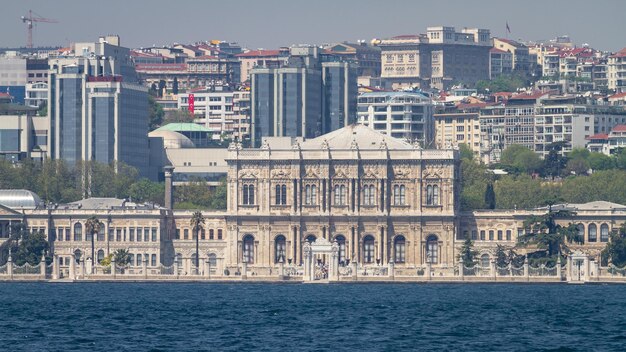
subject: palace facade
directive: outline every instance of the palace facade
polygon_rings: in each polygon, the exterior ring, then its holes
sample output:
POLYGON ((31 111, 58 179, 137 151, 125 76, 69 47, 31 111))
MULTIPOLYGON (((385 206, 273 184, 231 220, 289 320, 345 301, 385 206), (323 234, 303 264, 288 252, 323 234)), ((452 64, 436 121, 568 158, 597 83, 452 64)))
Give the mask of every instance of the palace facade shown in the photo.
MULTIPOLYGON (((201 263, 210 263, 211 270, 218 275, 236 275, 245 267, 247 275, 273 276, 281 265, 297 267, 303 264, 305 243, 315 241, 336 243, 339 266, 357 263, 361 267, 376 267, 394 263, 396 268, 451 268, 457 264, 459 250, 466 236, 473 239, 482 263, 493 260, 497 244, 512 248, 524 231, 523 223, 529 216, 544 214, 548 209, 462 212, 459 207, 460 178, 458 150, 429 150, 392 138, 361 125, 352 125, 313 139, 272 138, 265 140, 261 148, 244 149, 234 143, 228 150, 228 203, 226 212, 202 211, 206 220, 196 239, 190 223, 192 211, 174 210, 170 208, 115 199, 92 198, 72 203, 56 205, 43 204, 37 195, 28 191, 0 191, 0 246, 8 237, 12 223, 21 222, 29 228, 46 233, 53 254, 58 257, 61 267, 67 267, 72 259, 98 262, 117 249, 127 249, 131 254, 131 266, 157 268, 176 264, 181 274, 195 272, 196 250, 201 263), (94 216, 101 222, 100 231, 92 236, 86 229, 86 220, 94 216)), ((626 221, 626 206, 600 201, 583 204, 564 204, 557 207, 574 211, 574 217, 558 220, 564 224, 576 223, 586 242, 574 248, 596 259, 609 240, 609 233, 626 221)))

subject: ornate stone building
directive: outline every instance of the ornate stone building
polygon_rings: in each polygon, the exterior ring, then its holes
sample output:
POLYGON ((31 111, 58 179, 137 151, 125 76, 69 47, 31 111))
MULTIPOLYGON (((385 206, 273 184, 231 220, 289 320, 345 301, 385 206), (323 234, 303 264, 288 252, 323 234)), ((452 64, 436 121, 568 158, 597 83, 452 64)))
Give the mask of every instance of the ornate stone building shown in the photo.
POLYGON ((394 262, 399 265, 432 263, 437 264, 453 262, 454 253, 454 235, 457 225, 458 200, 457 193, 458 163, 457 150, 427 150, 384 135, 361 125, 352 125, 322 136, 299 143, 274 143, 266 141, 260 149, 242 149, 232 146, 229 152, 228 192, 229 196, 227 217, 229 250, 228 254, 231 264, 246 262, 249 266, 272 267, 281 260, 291 263, 302 263, 302 244, 320 237, 339 243, 339 262, 358 261, 362 265, 394 262))

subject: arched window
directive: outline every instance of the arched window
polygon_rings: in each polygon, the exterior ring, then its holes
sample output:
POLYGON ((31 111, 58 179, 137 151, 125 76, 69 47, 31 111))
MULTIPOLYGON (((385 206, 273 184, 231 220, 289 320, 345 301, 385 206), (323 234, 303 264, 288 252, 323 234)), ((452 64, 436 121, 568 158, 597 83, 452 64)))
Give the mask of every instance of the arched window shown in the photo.
POLYGON ((208 256, 209 263, 211 267, 215 268, 217 265, 217 257, 215 253, 209 253, 208 256))
POLYGON ((136 266, 142 266, 142 254, 137 254, 136 257, 136 266))
POLYGON ((393 190, 393 204, 399 206, 407 205, 406 204, 406 189, 404 185, 394 185, 393 190))
POLYGON ((100 223, 99 223, 98 227, 98 231, 95 233, 97 241, 105 241, 105 231, 104 224, 100 223))
POLYGON ((405 253, 406 241, 404 236, 400 235, 395 238, 394 243, 394 263, 405 263, 406 258, 405 257, 405 253))
POLYGON ((433 235, 431 235, 427 237, 426 246, 426 259, 427 263, 435 264, 438 263, 438 240, 437 236, 433 235))
POLYGON ((500 242, 503 238, 503 231, 501 230, 497 230, 497 238, 500 242))
POLYGON ((129 255, 129 259, 128 264, 130 266, 134 266, 135 262, 135 258, 134 254, 130 253, 129 255))
POLYGON ((101 250, 98 250, 97 255, 97 264, 100 264, 104 258, 104 252, 101 248, 101 250))
POLYGON ((314 235, 308 235, 305 239, 305 241, 310 242, 308 243, 312 243, 315 242, 316 238, 316 236, 314 235))
POLYGON ((286 201, 287 197, 286 192, 287 192, 285 184, 279 184, 275 186, 275 204, 278 205, 286 205, 287 203, 286 201))
POLYGON ((346 205, 346 186, 344 185, 335 185, 334 190, 334 201, 335 205, 340 206, 346 205))
POLYGON ((588 241, 591 242, 596 242, 597 240, 597 226, 594 224, 590 224, 588 228, 588 237, 589 235, 588 241))
POLYGON ((337 243, 339 248, 338 255, 338 262, 340 265, 344 265, 347 258, 346 257, 346 241, 344 236, 342 235, 338 235, 334 238, 337 243))
POLYGON ((243 202, 242 200, 243 205, 253 205, 255 204, 255 200, 254 185, 250 184, 245 184, 243 187, 243 192, 242 197, 243 195, 243 202))
POLYGON ((286 240, 284 236, 280 235, 275 238, 275 252, 274 259, 275 263, 285 263, 286 261, 286 240))
POLYGON ((253 264, 254 262, 254 237, 251 235, 246 235, 243 239, 243 249, 242 256, 243 254, 242 261, 245 263, 249 264, 253 264))
POLYGON ((82 256, 82 254, 81 250, 77 249, 74 251, 74 255, 75 257, 76 263, 79 263, 82 256))
POLYGON ((490 265, 490 258, 489 254, 482 254, 480 258, 480 266, 484 268, 488 268, 490 265))
POLYGON ((367 264, 368 263, 373 263, 374 261, 374 238, 370 235, 369 235, 364 238, 363 243, 363 262, 367 264))
POLYGON ((602 224, 600 228, 600 241, 603 242, 608 242, 609 238, 609 228, 607 224, 602 224))
POLYGON ((512 240, 512 231, 510 230, 506 230, 506 240, 508 241, 512 240))
POLYGON ((489 230, 489 240, 492 241, 494 240, 494 230, 489 230))
POLYGON ((363 188, 363 205, 373 206, 376 205, 376 193, 375 186, 373 185, 365 185, 363 188))
POLYGON ((81 223, 76 223, 74 226, 74 241, 82 241, 82 230, 83 228, 81 223))
POLYGON ((578 234, 583 241, 584 244, 585 236, 585 226, 581 223, 580 222, 577 226, 577 228, 578 234))
POLYGON ((157 261, 156 254, 151 254, 151 265, 152 267, 156 267, 157 265, 157 261))
POLYGON ((200 234, 201 234, 200 238, 201 240, 205 240, 206 238, 206 231, 204 227, 203 226, 200 230, 200 234))
POLYGON ((305 205, 316 205, 317 199, 317 189, 316 185, 306 185, 305 188, 305 205))
POLYGON ((439 204, 439 187, 436 185, 428 185, 426 189, 426 204, 432 206, 440 205, 439 204))

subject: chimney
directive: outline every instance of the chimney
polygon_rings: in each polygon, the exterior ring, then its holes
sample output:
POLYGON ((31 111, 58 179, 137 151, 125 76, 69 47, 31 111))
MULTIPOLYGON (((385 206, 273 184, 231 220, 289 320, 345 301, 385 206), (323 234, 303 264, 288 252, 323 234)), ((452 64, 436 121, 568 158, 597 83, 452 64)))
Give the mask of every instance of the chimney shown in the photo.
POLYGON ((165 208, 169 209, 173 209, 173 185, 172 178, 174 167, 169 165, 165 166, 164 165, 165 187, 164 203, 165 208))

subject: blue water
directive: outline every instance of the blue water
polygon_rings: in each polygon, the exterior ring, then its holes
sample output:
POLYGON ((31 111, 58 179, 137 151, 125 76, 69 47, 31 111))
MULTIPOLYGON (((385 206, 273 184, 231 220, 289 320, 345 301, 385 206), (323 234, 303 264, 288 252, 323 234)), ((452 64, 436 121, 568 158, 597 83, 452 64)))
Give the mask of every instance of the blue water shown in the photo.
POLYGON ((0 351, 104 350, 109 351, 240 350, 358 350, 362 351, 431 350, 501 351, 510 350, 571 351, 626 351, 626 286, 597 285, 473 284, 345 284, 323 285, 285 284, 236 284, 78 283, 74 284, 30 283, 0 283, 0 351))

